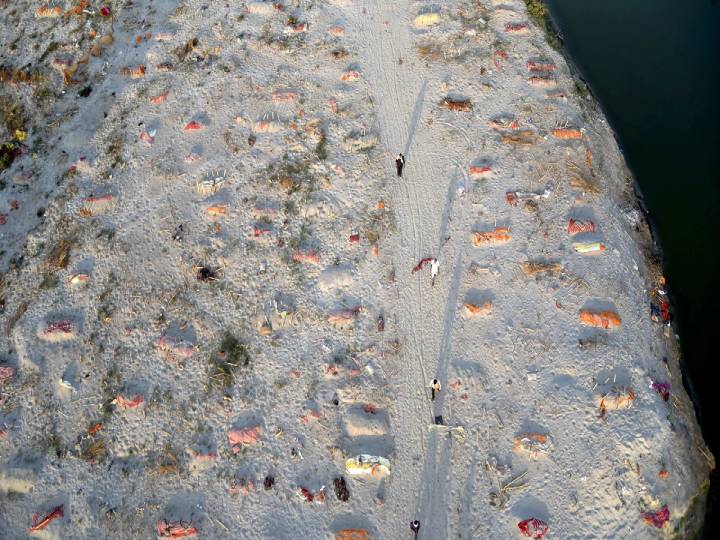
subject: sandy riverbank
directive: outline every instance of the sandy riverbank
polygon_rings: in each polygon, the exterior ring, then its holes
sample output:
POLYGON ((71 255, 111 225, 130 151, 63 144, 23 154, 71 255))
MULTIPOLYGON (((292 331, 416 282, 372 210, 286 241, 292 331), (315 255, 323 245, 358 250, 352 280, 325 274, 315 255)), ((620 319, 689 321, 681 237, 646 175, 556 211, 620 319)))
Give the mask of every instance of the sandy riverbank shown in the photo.
POLYGON ((648 258, 651 239, 632 192, 632 181, 605 120, 576 88, 562 57, 549 48, 519 2, 316 2, 205 4, 194 1, 94 5, 56 17, 38 17, 37 4, 2 4, 4 64, 11 67, 0 91, 20 122, 2 136, 23 151, 2 174, 3 347, 0 416, 0 522, 10 538, 26 538, 35 513, 55 517, 33 535, 49 538, 150 537, 167 534, 170 525, 206 538, 329 538, 344 528, 365 529, 371 538, 410 538, 409 521, 421 520, 420 538, 518 538, 518 523, 533 517, 548 524, 547 538, 684 537, 698 525, 710 462, 679 374, 676 341, 649 314, 659 269, 648 258), (361 453, 387 458, 391 466, 350 475, 345 461, 361 453), (410 271, 425 256, 440 259, 440 274, 431 287, 429 270, 410 271), (403 177, 395 178, 393 158, 401 150, 408 160, 403 177), (426 388, 437 377, 444 389, 433 403, 426 388), (458 430, 428 429, 437 415, 458 430))

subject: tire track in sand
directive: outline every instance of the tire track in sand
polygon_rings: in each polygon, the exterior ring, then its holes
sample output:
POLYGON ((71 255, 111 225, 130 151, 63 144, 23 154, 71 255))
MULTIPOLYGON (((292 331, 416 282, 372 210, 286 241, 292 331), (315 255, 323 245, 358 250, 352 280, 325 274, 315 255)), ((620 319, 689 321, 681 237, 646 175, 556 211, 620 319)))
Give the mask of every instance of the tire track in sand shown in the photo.
POLYGON ((407 337, 400 361, 404 367, 396 381, 398 391, 392 418, 398 458, 388 490, 385 505, 378 513, 385 539, 408 537, 408 522, 416 517, 424 523, 420 537, 438 540, 447 536, 451 456, 453 445, 448 436, 434 432, 427 434, 427 426, 433 415, 426 386, 439 368, 444 374, 447 369, 451 328, 456 310, 459 278, 462 273, 462 246, 449 246, 455 266, 447 265, 446 270, 452 270, 454 286, 439 278, 434 288, 430 288, 428 272, 411 276, 410 271, 419 257, 438 256, 437 233, 445 229, 447 216, 452 213, 453 200, 450 196, 446 205, 438 204, 437 193, 446 193, 454 181, 449 173, 456 168, 451 155, 433 156, 438 144, 437 133, 417 129, 421 123, 429 83, 422 64, 415 60, 409 17, 413 11, 412 3, 405 1, 366 0, 361 4, 363 21, 358 38, 365 55, 363 69, 374 95, 381 140, 388 156, 388 173, 394 179, 392 194, 400 241, 393 255, 399 303, 396 308, 401 336, 407 337), (401 150, 407 157, 404 177, 395 181, 393 158, 401 150), (414 507, 417 515, 409 514, 414 507))

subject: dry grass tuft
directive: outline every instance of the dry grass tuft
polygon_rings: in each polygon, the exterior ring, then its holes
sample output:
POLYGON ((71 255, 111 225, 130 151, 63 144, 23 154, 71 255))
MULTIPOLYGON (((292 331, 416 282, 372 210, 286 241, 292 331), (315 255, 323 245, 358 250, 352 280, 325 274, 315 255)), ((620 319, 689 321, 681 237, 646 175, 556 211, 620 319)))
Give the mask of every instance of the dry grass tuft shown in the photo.
POLYGON ((222 386, 226 388, 232 385, 234 378, 234 374, 239 368, 248 366, 250 362, 250 356, 244 344, 229 332, 226 332, 220 345, 218 351, 214 352, 211 358, 211 371, 209 376, 211 383, 222 386))
POLYGON ((429 60, 436 61, 444 59, 445 53, 443 49, 439 44, 435 42, 428 41, 417 45, 417 53, 419 57, 425 60, 429 60))
POLYGON ((536 134, 531 130, 523 130, 504 135, 501 138, 501 142, 505 144, 511 144, 517 146, 528 146, 536 144, 537 140, 536 134))
POLYGON ((541 273, 547 273, 551 275, 555 273, 560 272, 563 270, 562 264, 555 262, 527 261, 520 264, 524 273, 529 276, 541 273))
POLYGON ((75 234, 71 233, 63 238, 53 246, 45 262, 46 268, 50 271, 57 271, 66 268, 69 262, 70 253, 77 240, 75 234))
POLYGON ((0 67, 0 83, 19 84, 21 83, 30 85, 32 87, 39 87, 46 81, 46 77, 38 69, 14 69, 3 66, 4 67, 0 67))
POLYGON ((177 474, 179 470, 179 460, 177 454, 170 444, 166 444, 158 457, 157 462, 154 468, 155 472, 162 475, 169 474, 177 474))
POLYGON ((179 47, 174 50, 175 54, 181 62, 184 61, 188 54, 193 51, 194 48, 198 45, 199 41, 197 37, 194 37, 186 42, 185 45, 179 47))
POLYGON ((30 305, 30 301, 24 301, 19 304, 17 308, 11 317, 7 321, 5 330, 7 335, 9 335, 17 322, 24 314, 30 305))
POLYGON ((82 445, 79 457, 84 460, 90 462, 101 462, 108 454, 108 453, 104 438, 91 438, 86 440, 85 444, 82 445))
POLYGON ((21 103, 6 96, 0 96, 0 120, 5 127, 10 137, 13 137, 17 130, 22 130, 26 122, 26 115, 24 107, 21 103))
POLYGON ((309 192, 313 191, 315 180, 308 170, 308 162, 304 161, 296 161, 283 158, 283 159, 270 165, 265 172, 265 177, 270 184, 288 192, 288 194, 293 194, 304 188, 309 192))
POLYGON ((595 183, 581 166, 580 166, 569 159, 566 162, 566 172, 568 176, 570 186, 592 194, 599 194, 600 190, 595 183))

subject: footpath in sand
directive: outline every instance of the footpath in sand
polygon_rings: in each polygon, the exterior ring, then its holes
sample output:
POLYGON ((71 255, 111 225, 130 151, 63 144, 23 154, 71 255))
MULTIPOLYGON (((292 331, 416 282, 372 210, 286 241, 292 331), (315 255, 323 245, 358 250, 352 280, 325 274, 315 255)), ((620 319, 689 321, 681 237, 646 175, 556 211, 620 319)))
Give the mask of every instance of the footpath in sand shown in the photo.
POLYGON ((0 529, 2 538, 83 538, 412 539, 409 523, 420 520, 420 540, 491 538, 688 538, 701 524, 709 470, 714 466, 681 381, 678 353, 652 239, 637 204, 630 176, 604 119, 519 1, 461 0, 438 3, 370 0, 210 3, 163 0, 151 2, 0 3, 2 58, 0 76, 0 219, 3 309, 0 366, 0 529), (438 258, 441 271, 432 286, 429 267, 413 272, 420 260, 438 258), (394 158, 401 151, 407 159, 402 179, 395 176, 394 158), (431 402, 429 384, 437 377, 443 391, 431 402))

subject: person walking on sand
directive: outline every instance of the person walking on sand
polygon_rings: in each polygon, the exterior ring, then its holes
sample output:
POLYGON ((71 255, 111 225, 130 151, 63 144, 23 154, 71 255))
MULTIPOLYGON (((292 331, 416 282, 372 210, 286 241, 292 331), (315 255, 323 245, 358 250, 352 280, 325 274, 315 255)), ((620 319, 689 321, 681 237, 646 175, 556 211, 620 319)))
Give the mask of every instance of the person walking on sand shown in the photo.
POLYGON ((436 394, 439 394, 441 391, 441 384, 437 379, 433 379, 430 389, 431 389, 431 401, 435 401, 436 394))
POLYGON ((410 527, 411 530, 414 534, 414 539, 417 540, 419 531, 420 529, 420 522, 417 520, 415 520, 411 522, 410 527))
POLYGON ((403 154, 399 153, 395 160, 397 172, 397 177, 402 177, 402 173, 405 162, 405 158, 404 158, 403 154))
POLYGON ((431 267, 431 286, 434 286, 434 282, 435 278, 438 274, 439 270, 439 261, 435 258, 431 257, 427 257, 420 260, 416 266, 412 269, 411 273, 413 274, 424 269, 425 265, 429 263, 431 267))

